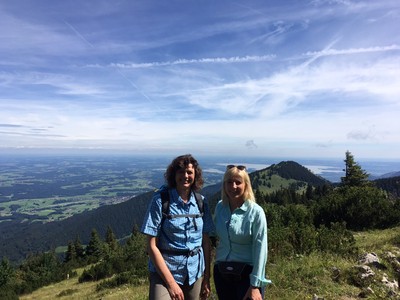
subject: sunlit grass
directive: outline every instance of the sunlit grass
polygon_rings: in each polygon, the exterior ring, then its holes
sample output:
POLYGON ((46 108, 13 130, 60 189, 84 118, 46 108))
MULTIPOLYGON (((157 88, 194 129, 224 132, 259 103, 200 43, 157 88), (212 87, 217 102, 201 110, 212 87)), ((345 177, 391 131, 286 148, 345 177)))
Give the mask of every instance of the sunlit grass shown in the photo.
POLYGON ((342 299, 339 297, 348 297, 352 295, 357 295, 358 289, 352 286, 336 282, 332 278, 334 268, 344 270, 352 265, 351 261, 332 255, 317 253, 313 253, 306 256, 299 256, 291 258, 285 258, 278 260, 273 264, 268 265, 267 269, 269 277, 273 280, 273 284, 267 287, 266 294, 268 299, 280 299, 284 300, 299 299, 311 299, 314 294, 322 296, 326 299, 342 299))
POLYGON ((78 280, 79 276, 83 273, 83 269, 78 269, 77 271, 78 275, 72 278, 67 279, 61 282, 44 287, 37 290, 30 294, 21 296, 20 300, 34 300, 32 299, 42 300, 63 299, 80 300, 84 299, 89 300, 101 299, 106 300, 113 300, 131 299, 144 300, 148 298, 148 283, 140 286, 134 286, 122 285, 117 288, 104 290, 100 292, 96 291, 96 286, 102 281, 79 283, 78 280))
POLYGON ((382 230, 374 230, 363 232, 355 233, 354 236, 360 249, 364 251, 371 252, 375 249, 380 249, 381 251, 386 250, 390 250, 393 246, 395 240, 397 240, 400 245, 400 227, 395 228, 388 229, 382 230))

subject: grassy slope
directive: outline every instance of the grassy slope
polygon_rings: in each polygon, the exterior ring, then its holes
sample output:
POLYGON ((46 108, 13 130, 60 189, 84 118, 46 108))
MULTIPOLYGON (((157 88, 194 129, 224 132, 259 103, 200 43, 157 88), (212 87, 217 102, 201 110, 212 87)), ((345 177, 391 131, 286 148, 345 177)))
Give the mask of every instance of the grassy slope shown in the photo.
POLYGON ((114 289, 110 289, 98 292, 96 292, 96 287, 99 282, 94 282, 78 283, 78 278, 83 271, 83 269, 77 269, 78 276, 65 280, 61 282, 44 287, 30 294, 24 295, 19 298, 22 300, 46 300, 61 299, 80 300, 85 299, 89 300, 93 299, 112 300, 131 299, 144 300, 148 299, 148 285, 146 284, 141 286, 135 287, 124 285, 114 289))
MULTIPOLYGON (((345 300, 356 299, 361 290, 353 285, 348 284, 345 275, 347 270, 357 263, 355 259, 345 259, 332 255, 314 253, 308 256, 301 256, 270 261, 267 267, 269 277, 274 283, 266 289, 266 299, 294 300, 299 299, 311 299, 315 293, 326 300, 345 300), (343 271, 341 278, 337 281, 332 280, 332 270, 335 267, 343 271)), ((133 299, 142 300, 147 299, 148 284, 138 287, 131 287, 125 286, 100 292, 95 291, 96 283, 89 283, 79 284, 76 277, 57 284, 45 287, 29 295, 22 296, 20 300, 37 299, 94 299, 133 299), (54 297, 64 292, 66 295, 68 291, 72 291, 68 295, 61 297, 54 297)), ((384 251, 400 251, 400 227, 390 229, 356 233, 355 236, 361 253, 374 252, 382 259, 384 251)), ((378 287, 372 286, 378 293, 367 299, 383 299, 378 287)), ((377 273, 376 282, 380 282, 381 271, 373 269, 377 273)), ((389 276, 393 280, 395 276, 386 270, 389 276)), ((216 299, 215 294, 210 299, 216 299)), ((79 275, 83 270, 78 270, 79 275)))

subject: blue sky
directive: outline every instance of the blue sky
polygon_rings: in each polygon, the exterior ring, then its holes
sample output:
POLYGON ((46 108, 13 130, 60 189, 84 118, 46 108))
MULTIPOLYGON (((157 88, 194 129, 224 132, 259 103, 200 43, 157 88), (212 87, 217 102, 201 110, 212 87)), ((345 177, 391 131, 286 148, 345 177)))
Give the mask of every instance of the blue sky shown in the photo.
POLYGON ((343 157, 348 149, 356 158, 377 158, 400 159, 400 0, 375 1, 330 0, 292 1, 230 1, 187 0, 171 1, 103 1, 3 0, 0 4, 0 148, 93 149, 149 153, 180 153, 288 157, 343 157))

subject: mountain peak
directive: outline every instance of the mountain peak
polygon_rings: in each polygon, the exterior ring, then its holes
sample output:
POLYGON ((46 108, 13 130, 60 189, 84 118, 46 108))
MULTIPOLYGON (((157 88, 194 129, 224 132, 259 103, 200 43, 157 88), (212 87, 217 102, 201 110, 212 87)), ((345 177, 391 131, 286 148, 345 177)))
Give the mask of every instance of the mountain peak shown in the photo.
POLYGON ((330 184, 329 181, 313 173, 308 169, 300 164, 294 161, 283 161, 277 164, 274 164, 262 170, 254 172, 251 176, 261 178, 265 178, 267 175, 270 180, 273 175, 278 176, 282 178, 287 180, 300 181, 315 186, 321 186, 325 184, 330 184))

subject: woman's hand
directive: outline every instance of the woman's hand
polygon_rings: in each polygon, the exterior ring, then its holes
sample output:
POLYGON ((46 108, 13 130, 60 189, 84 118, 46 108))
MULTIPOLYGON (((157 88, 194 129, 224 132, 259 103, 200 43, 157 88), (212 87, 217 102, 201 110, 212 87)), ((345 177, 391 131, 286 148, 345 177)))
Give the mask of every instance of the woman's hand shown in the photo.
POLYGON ((182 290, 175 280, 172 274, 168 268, 162 255, 157 246, 156 237, 148 236, 147 243, 147 251, 159 275, 166 285, 167 289, 172 300, 184 300, 184 295, 182 290))
POLYGON ((184 294, 182 290, 178 284, 174 281, 174 282, 167 286, 168 291, 172 300, 184 300, 184 294))
POLYGON ((209 279, 205 278, 204 278, 202 282, 202 284, 200 294, 200 299, 203 300, 207 299, 210 295, 211 290, 210 285, 209 279))
POLYGON ((255 300, 263 300, 262 295, 258 287, 256 287, 250 286, 248 290, 247 291, 246 295, 244 296, 243 300, 250 300, 248 299, 255 300))

